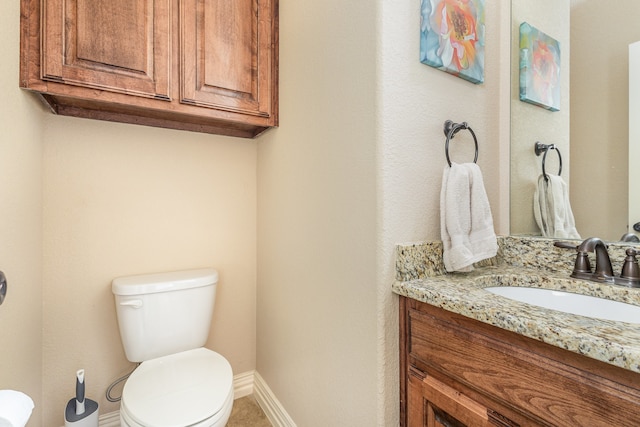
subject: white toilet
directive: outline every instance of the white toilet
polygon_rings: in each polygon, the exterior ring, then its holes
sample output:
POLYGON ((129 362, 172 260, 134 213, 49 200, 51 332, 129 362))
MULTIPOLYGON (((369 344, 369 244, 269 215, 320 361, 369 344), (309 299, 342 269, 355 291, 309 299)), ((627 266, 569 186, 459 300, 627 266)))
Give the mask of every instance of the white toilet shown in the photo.
POLYGON ((233 405, 233 375, 231 367, 227 360, 219 354, 203 347, 207 339, 213 312, 218 275, 215 269, 201 269, 166 273, 122 277, 112 280, 112 291, 115 296, 116 308, 120 333, 127 359, 133 362, 142 362, 126 381, 121 398, 120 418, 122 427, 220 427, 226 425, 233 405))

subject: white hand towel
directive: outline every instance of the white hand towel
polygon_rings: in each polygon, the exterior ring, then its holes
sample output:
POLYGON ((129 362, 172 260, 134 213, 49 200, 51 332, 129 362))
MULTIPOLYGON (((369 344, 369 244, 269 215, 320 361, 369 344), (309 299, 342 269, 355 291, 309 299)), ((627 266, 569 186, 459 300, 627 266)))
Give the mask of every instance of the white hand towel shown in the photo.
POLYGON ((495 256, 497 252, 497 241, 493 227, 493 221, 480 169, 475 163, 460 164, 452 163, 451 167, 446 167, 444 171, 441 193, 441 236, 443 243, 443 261, 447 271, 460 271, 464 272, 473 270, 473 263, 495 256))
POLYGON ((452 162, 451 167, 444 167, 440 199, 441 209, 441 238, 443 242, 443 261, 447 271, 471 271, 473 268, 469 260, 473 257, 469 237, 471 230, 470 189, 468 171, 464 166, 452 162))
POLYGON ((579 239, 580 237, 576 229, 574 216, 570 205, 568 187, 566 183, 561 176, 554 175, 550 175, 549 179, 553 201, 554 215, 553 219, 555 232, 554 237, 563 238, 574 238, 579 239))
POLYGON ((553 215, 553 199, 550 195, 550 192, 547 191, 548 187, 547 183, 543 175, 539 175, 538 181, 534 195, 534 217, 543 237, 553 237, 554 233, 554 221, 550 221, 553 215))
POLYGON ((34 405, 32 399, 24 393, 11 390, 0 390, 0 427, 24 427, 30 418, 34 405))
POLYGON ((465 165, 470 172, 471 182, 471 217, 472 223, 470 239, 474 256, 473 263, 496 256, 498 248, 489 201, 486 192, 481 171, 477 164, 473 163, 466 163, 465 165))
POLYGON ((568 186, 561 176, 553 175, 548 175, 548 181, 541 175, 538 180, 538 185, 534 195, 534 216, 543 236, 545 237, 564 238, 572 238, 579 239, 581 238, 575 226, 575 220, 571 207, 569 197, 568 186))

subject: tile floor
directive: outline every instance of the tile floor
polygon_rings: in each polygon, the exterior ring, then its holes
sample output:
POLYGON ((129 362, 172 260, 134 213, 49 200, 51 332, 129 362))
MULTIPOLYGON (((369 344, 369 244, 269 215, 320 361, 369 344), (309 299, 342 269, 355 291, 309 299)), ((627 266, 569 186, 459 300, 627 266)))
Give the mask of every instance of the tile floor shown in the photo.
POLYGON ((252 394, 235 400, 230 418, 227 424, 227 427, 273 427, 253 396, 252 394))

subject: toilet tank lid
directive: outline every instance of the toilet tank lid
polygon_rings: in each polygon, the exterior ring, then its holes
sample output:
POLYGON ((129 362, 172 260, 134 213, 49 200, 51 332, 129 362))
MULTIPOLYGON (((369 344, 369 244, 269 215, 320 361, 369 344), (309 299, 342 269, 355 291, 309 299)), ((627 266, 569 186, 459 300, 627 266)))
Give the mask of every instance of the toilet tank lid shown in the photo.
POLYGON ((203 269, 198 269, 159 273, 119 277, 112 281, 112 292, 116 295, 137 295, 181 290, 211 285, 216 284, 218 280, 218 272, 214 269, 208 267, 203 269))

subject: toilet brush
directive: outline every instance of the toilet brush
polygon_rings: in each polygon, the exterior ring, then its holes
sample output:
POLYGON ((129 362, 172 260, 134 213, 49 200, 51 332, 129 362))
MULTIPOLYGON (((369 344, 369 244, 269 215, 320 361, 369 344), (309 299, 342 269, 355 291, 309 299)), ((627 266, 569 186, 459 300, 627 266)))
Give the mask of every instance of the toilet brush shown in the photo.
POLYGON ((85 398, 85 389, 84 368, 76 372, 76 397, 71 399, 67 404, 65 411, 65 427, 98 427, 98 403, 92 400, 85 398))

